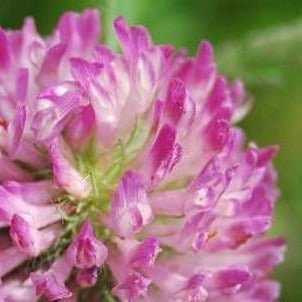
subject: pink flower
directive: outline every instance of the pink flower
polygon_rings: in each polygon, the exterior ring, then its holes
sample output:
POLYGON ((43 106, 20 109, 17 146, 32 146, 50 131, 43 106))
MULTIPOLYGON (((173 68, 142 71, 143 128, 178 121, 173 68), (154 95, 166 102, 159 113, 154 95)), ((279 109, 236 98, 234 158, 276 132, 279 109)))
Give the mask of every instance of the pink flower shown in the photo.
POLYGON ((14 214, 14 215, 11 222, 10 233, 12 240, 20 250, 22 250, 30 254, 31 255, 36 255, 35 239, 39 236, 35 233, 35 229, 31 227, 29 223, 20 216, 18 214, 14 214))
POLYGON ((279 194, 276 184, 276 175, 271 162, 277 147, 261 148, 252 143, 245 148, 243 131, 234 126, 248 111, 250 103, 240 80, 229 84, 224 76, 218 75, 211 44, 201 41, 196 57, 192 58, 168 45, 154 45, 146 29, 140 26, 129 27, 121 16, 114 21, 114 28, 123 53, 115 53, 99 41, 100 26, 98 11, 88 10, 80 14, 66 12, 52 35, 44 40, 39 36, 31 19, 27 18, 21 31, 0 31, 0 227, 10 231, 0 233, 0 301, 28 302, 37 301, 42 297, 48 300, 75 301, 84 293, 91 302, 108 299, 129 302, 151 301, 272 302, 279 297, 279 284, 268 277, 273 270, 283 259, 285 244, 283 239, 266 239, 265 234, 271 227, 275 203, 279 194))
POLYGON ((99 272, 97 267, 96 266, 84 270, 78 271, 76 278, 77 283, 82 287, 92 287, 97 282, 98 274, 99 272))
POLYGON ((99 267, 104 264, 108 254, 107 247, 101 242, 96 239, 93 234, 93 228, 91 224, 87 221, 85 221, 82 226, 78 234, 70 245, 67 251, 67 256, 71 263, 75 266, 82 269, 88 269, 94 267, 99 267))
POLYGON ((157 257, 161 250, 159 247, 159 243, 157 239, 153 237, 149 237, 141 243, 136 247, 132 256, 131 259, 132 266, 137 268, 152 267, 154 264, 157 257))
POLYGON ((148 289, 148 287, 152 281, 146 278, 145 277, 138 273, 131 273, 125 280, 113 289, 113 293, 117 296, 123 301, 132 301, 137 298, 146 298, 148 289))
POLYGON ((118 235, 122 237, 132 237, 136 233, 142 230, 142 228, 153 220, 153 214, 147 198, 147 192, 140 175, 128 170, 124 175, 118 184, 116 191, 113 197, 110 215, 110 221, 109 223, 118 235))
POLYGON ((72 293, 66 289, 64 285, 59 282, 54 274, 50 273, 44 274, 39 274, 35 273, 31 275, 31 278, 36 288, 36 294, 39 295, 43 294, 50 301, 60 300, 66 298, 71 297, 72 293))

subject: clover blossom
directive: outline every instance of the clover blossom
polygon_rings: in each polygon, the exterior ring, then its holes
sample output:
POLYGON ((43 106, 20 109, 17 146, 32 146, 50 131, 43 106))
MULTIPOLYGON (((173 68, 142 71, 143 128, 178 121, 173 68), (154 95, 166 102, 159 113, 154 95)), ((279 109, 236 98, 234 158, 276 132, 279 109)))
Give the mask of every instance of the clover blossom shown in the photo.
POLYGON ((251 103, 240 80, 229 84, 224 76, 218 74, 211 44, 202 41, 195 57, 189 57, 184 50, 177 51, 171 45, 154 45, 145 27, 137 26, 129 27, 122 16, 114 20, 114 27, 122 52, 115 53, 99 41, 101 29, 97 10, 88 10, 80 14, 64 13, 55 31, 46 39, 39 37, 32 19, 26 19, 21 31, 0 30, 0 297, 0 301, 31 302, 43 298, 49 301, 154 301, 264 302, 275 301, 279 295, 279 284, 269 278, 270 273, 282 260, 285 247, 284 239, 268 239, 263 236, 271 228, 274 206, 279 193, 276 184, 276 175, 271 162, 277 147, 261 148, 252 143, 245 147, 243 131, 233 125, 246 114, 251 103))

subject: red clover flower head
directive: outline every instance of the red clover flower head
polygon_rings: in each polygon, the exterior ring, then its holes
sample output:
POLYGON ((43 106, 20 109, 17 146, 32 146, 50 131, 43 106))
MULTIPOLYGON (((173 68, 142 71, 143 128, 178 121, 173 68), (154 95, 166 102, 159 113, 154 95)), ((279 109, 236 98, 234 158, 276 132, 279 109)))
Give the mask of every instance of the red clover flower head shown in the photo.
POLYGON ((269 278, 270 273, 282 261, 285 245, 284 239, 268 239, 263 236, 271 228, 274 206, 279 193, 272 161, 277 147, 261 148, 252 143, 245 147, 243 131, 234 125, 248 112, 250 101, 240 80, 229 83, 224 76, 218 74, 211 44, 205 41, 201 42, 196 57, 188 57, 184 50, 179 51, 168 45, 154 45, 145 27, 138 26, 129 27, 122 16, 114 20, 114 29, 122 51, 117 53, 99 42, 100 34, 99 13, 95 10, 87 10, 80 14, 69 12, 63 15, 52 35, 44 39, 39 36, 32 19, 26 19, 22 28, 18 31, 0 30, 0 297, 0 301, 29 302, 38 301, 42 297, 49 301, 196 302, 273 302, 279 297, 279 284, 269 278))

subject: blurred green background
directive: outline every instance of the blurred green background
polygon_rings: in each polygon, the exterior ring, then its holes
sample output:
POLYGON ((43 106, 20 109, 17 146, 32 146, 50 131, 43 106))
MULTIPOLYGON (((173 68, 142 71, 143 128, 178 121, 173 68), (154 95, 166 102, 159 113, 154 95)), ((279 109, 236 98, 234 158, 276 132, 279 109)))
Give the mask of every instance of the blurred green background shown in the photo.
MULTIPOLYGON (((0 5, 0 25, 7 28, 17 28, 21 26, 24 17, 30 15, 35 17, 38 28, 42 34, 50 33, 60 14, 67 10, 81 10, 87 7, 97 7, 102 11, 104 20, 108 21, 117 15, 124 14, 130 23, 140 23, 148 27, 156 43, 171 43, 179 47, 186 46, 193 55, 201 39, 207 39, 213 43, 220 72, 227 74, 230 79, 242 77, 255 101, 251 112, 241 125, 246 130, 248 138, 262 146, 276 143, 280 145, 280 151, 275 161, 279 174, 279 179, 282 195, 278 203, 276 219, 272 233, 284 235, 288 238, 288 251, 285 263, 277 270, 276 277, 283 283, 281 302, 302 302, 302 254, 302 207, 300 197, 302 193, 302 141, 298 134, 302 132, 302 18, 302 1, 284 0, 111 0, 6 0, 1 0, 0 5)), ((107 26, 106 31, 111 28, 107 26)))

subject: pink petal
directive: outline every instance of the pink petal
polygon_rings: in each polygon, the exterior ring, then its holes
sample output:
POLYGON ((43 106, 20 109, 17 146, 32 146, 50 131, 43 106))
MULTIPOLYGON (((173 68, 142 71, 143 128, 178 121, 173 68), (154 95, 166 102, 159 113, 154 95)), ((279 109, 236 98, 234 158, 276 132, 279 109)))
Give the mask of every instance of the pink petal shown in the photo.
POLYGON ((87 197, 90 193, 92 188, 90 183, 81 176, 80 174, 64 156, 62 152, 61 147, 59 142, 56 141, 51 143, 49 150, 50 155, 51 159, 55 182, 60 187, 73 195, 77 198, 83 198, 87 197))
POLYGON ((132 301, 138 297, 142 297, 146 298, 147 296, 148 288, 151 282, 151 281, 140 274, 136 272, 133 272, 122 282, 115 287, 112 290, 114 294, 122 299, 126 299, 126 301, 132 301))
POLYGON ((93 267, 99 267, 103 265, 108 255, 108 251, 106 246, 100 241, 95 238, 93 234, 93 228, 90 222, 85 221, 82 226, 78 235, 74 239, 67 251, 68 257, 72 264, 77 267, 83 269, 89 269, 93 267))
POLYGON ((95 285, 97 281, 98 275, 98 268, 96 267, 91 267, 91 268, 79 271, 76 276, 77 283, 82 287, 86 288, 87 287, 91 287, 95 285))
POLYGON ((127 171, 120 181, 115 192, 112 203, 110 215, 111 222, 111 226, 119 236, 128 238, 131 237, 138 232, 146 225, 152 222, 153 218, 153 214, 148 201, 145 186, 140 175, 131 171, 127 171))
POLYGON ((136 249, 132 257, 131 262, 133 266, 137 268, 141 268, 153 266, 156 259, 161 250, 159 246, 159 244, 158 239, 154 237, 150 237, 142 242, 136 249))
POLYGON ((72 296, 72 294, 65 286, 65 285, 58 281, 56 277, 53 273, 32 273, 31 275, 31 279, 33 282, 36 288, 36 296, 43 295, 50 301, 54 301, 60 299, 68 298, 72 296))

